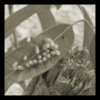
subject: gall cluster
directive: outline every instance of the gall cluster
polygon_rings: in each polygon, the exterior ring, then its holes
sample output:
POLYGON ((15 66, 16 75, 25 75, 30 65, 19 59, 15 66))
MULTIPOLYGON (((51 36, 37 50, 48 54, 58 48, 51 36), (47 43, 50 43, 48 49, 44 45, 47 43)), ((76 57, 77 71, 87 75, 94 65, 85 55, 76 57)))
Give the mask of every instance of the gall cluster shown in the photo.
MULTIPOLYGON (((54 44, 54 41, 49 38, 45 38, 44 41, 44 43, 42 47, 43 47, 43 51, 41 55, 40 52, 40 50, 38 46, 35 46, 35 54, 37 54, 37 57, 35 59, 28 61, 25 65, 25 67, 29 68, 30 67, 37 64, 42 64, 42 63, 47 61, 47 60, 53 56, 60 56, 60 51, 58 50, 58 46, 55 42, 54 44)), ((24 70, 24 67, 22 65, 18 65, 17 67, 18 62, 15 62, 13 65, 13 69, 16 70, 24 70)), ((26 54, 23 58, 23 60, 27 60, 28 58, 26 54)))

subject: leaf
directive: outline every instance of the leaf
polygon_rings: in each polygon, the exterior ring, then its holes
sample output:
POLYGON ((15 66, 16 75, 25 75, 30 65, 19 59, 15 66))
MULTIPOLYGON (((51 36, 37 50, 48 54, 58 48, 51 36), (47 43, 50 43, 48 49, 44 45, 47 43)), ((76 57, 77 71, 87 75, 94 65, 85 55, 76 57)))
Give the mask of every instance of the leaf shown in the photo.
MULTIPOLYGON (((36 44, 40 47, 42 46, 44 38, 47 37, 52 38, 50 39, 55 40, 55 43, 57 43, 59 47, 59 50, 61 54, 59 57, 55 56, 51 58, 46 62, 40 65, 36 65, 35 67, 27 68, 26 67, 24 71, 16 71, 12 72, 8 75, 5 78, 5 91, 7 90, 10 85, 16 82, 25 80, 30 78, 35 77, 47 71, 55 65, 66 53, 70 48, 71 50, 71 48, 73 44, 74 38, 74 34, 72 28, 71 28, 67 30, 65 29, 69 27, 69 25, 65 24, 61 24, 59 25, 54 26, 49 29, 45 31, 41 34, 38 36, 33 40, 29 43, 22 47, 21 46, 22 52, 22 54, 24 54, 26 49, 30 51, 29 52, 31 51, 31 54, 30 55, 34 55, 34 45, 36 45, 36 44), (32 49, 27 49, 27 48, 31 48, 32 49), (64 34, 61 34, 62 33, 64 34), (33 51, 33 54, 32 53, 33 51)), ((19 56, 15 53, 13 53, 14 51, 9 55, 9 57, 14 54, 16 54, 15 58, 17 55, 17 57, 19 56)), ((31 57, 34 57, 30 59, 30 60, 34 59, 37 55, 31 57)), ((22 57, 19 57, 18 59, 20 58, 21 61, 22 59, 22 57)), ((24 64, 22 63, 24 62, 20 62, 19 60, 20 64, 24 64)), ((43 50, 40 54, 40 56, 42 52, 43 54, 43 50)), ((19 49, 15 50, 15 51, 19 51, 17 50, 19 49)), ((15 59, 14 57, 13 59, 15 59)), ((6 67, 5 69, 7 69, 6 67)), ((25 64, 25 61, 24 63, 25 64)))
MULTIPOLYGON (((56 23, 56 22, 50 10, 46 10, 45 9, 41 10, 41 11, 37 13, 41 24, 43 30, 45 30, 53 25, 57 24, 56 23)), ((61 5, 56 5, 57 9, 59 9, 61 5)), ((45 5, 45 7, 48 7, 50 5, 45 5)))
POLYGON ((7 38, 14 30, 19 24, 32 15, 42 10, 43 9, 43 5, 30 5, 28 6, 27 6, 16 12, 9 17, 5 20, 5 38, 7 38))
POLYGON ((94 67, 95 69, 95 34, 90 44, 90 47, 89 48, 91 60, 94 67))
POLYGON ((85 8, 79 5, 79 7, 81 10, 83 14, 85 20, 88 21, 88 23, 85 22, 85 24, 84 24, 84 40, 83 40, 83 46, 87 46, 89 49, 90 43, 95 33, 94 34, 93 25, 91 20, 87 12, 84 8, 85 8), (88 24, 88 23, 90 23, 88 24), (89 24, 91 24, 89 25, 89 24), (91 26, 90 26, 91 25, 91 26))
POLYGON ((56 23, 56 22, 52 14, 49 10, 43 10, 45 9, 41 10, 41 11, 37 13, 41 24, 43 30, 45 30, 53 25, 57 24, 56 23))

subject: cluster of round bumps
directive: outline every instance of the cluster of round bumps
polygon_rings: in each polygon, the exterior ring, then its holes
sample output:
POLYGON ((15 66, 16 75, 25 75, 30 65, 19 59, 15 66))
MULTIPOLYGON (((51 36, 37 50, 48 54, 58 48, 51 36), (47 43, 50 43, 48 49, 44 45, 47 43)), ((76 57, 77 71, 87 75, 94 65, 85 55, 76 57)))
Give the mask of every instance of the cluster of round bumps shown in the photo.
MULTIPOLYGON (((58 49, 58 45, 55 43, 54 42, 54 41, 49 38, 45 38, 44 41, 43 48, 43 52, 40 56, 39 52, 40 54, 40 50, 38 46, 35 47, 35 53, 38 54, 37 58, 33 60, 31 60, 24 65, 28 68, 34 65, 38 64, 42 64, 42 63, 47 61, 47 59, 51 58, 53 56, 60 56, 60 53, 58 49)), ((13 66, 14 70, 24 70, 24 67, 21 65, 15 66, 18 64, 16 64, 13 66)), ((24 56, 23 60, 27 60, 27 56, 24 56)))

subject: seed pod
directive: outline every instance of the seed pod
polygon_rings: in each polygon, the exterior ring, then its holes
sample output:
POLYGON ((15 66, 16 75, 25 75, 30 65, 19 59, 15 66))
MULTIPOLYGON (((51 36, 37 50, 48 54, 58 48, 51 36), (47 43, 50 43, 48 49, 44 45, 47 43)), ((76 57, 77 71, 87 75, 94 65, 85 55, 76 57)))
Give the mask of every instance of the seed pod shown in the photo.
POLYGON ((55 43, 53 42, 55 41, 50 41, 49 45, 50 43, 50 49, 54 50, 55 43))
POLYGON ((51 51, 48 49, 45 51, 48 53, 51 51))
POLYGON ((44 40, 45 42, 50 43, 52 40, 49 38, 45 38, 44 40))
POLYGON ((26 54, 23 58, 23 60, 27 60, 28 58, 28 56, 26 54))
POLYGON ((43 52, 43 56, 46 56, 48 54, 45 52, 43 52))
POLYGON ((37 58, 40 59, 43 57, 40 55, 38 55, 37 58))
POLYGON ((38 60, 38 63, 41 64, 44 62, 42 60, 38 60))
POLYGON ((14 62, 16 63, 13 63, 12 67, 16 67, 18 64, 18 62, 14 62))
POLYGON ((60 51, 56 50, 55 51, 56 55, 59 56, 60 56, 60 51))
POLYGON ((28 63, 26 63, 26 67, 29 68, 30 66, 30 64, 28 63))
POLYGON ((47 50, 46 46, 43 44, 43 50, 47 50))
POLYGON ((42 57, 44 58, 42 59, 44 62, 48 60, 47 59, 46 57, 42 57))
POLYGON ((77 50, 75 54, 75 62, 78 60, 80 60, 80 58, 82 55, 80 50, 77 50))
POLYGON ((84 49, 81 51, 81 55, 82 54, 88 55, 89 53, 90 52, 86 49, 84 49))
POLYGON ((52 51, 49 53, 53 56, 56 54, 55 51, 52 51))
POLYGON ((35 59, 33 61, 34 64, 37 64, 38 61, 35 59))
POLYGON ((21 65, 19 65, 17 66, 18 70, 24 70, 24 67, 21 65))
POLYGON ((34 65, 34 63, 31 59, 31 61, 29 61, 29 65, 34 65))
POLYGON ((51 58, 51 55, 49 54, 46 55, 47 58, 51 58))
POLYGON ((37 46, 35 46, 35 53, 38 54, 40 53, 39 47, 37 46))
POLYGON ((48 48, 50 47, 50 44, 46 42, 44 45, 47 49, 48 48))
POLYGON ((56 44, 54 44, 54 48, 53 46, 54 50, 58 49, 58 45, 56 44))

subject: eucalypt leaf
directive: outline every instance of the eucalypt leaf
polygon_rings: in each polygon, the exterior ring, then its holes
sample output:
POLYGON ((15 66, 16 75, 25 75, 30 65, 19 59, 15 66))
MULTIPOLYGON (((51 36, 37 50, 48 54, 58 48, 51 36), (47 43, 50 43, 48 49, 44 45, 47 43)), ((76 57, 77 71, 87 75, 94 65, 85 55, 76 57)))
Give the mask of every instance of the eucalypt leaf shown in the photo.
POLYGON ((94 67, 95 69, 95 52, 96 54, 95 49, 95 34, 93 38, 92 39, 92 40, 90 44, 90 48, 89 48, 91 60, 94 67))
MULTIPOLYGON (((39 44, 43 43, 44 38, 46 37, 51 38, 57 45, 58 43, 59 48, 57 49, 59 50, 61 55, 58 57, 59 56, 54 56, 49 59, 45 62, 41 64, 38 64, 32 67, 28 68, 26 68, 22 71, 20 71, 18 70, 11 73, 5 77, 5 93, 9 87, 10 86, 14 83, 17 82, 25 80, 31 78, 35 77, 42 74, 50 69, 57 64, 60 59, 66 54, 67 51, 68 53, 69 48, 70 50, 72 46, 74 41, 74 33, 71 27, 69 26, 71 25, 64 24, 59 26, 61 27, 60 28, 63 28, 61 29, 60 30, 60 31, 62 30, 62 32, 61 33, 57 32, 60 34, 55 33, 54 27, 51 28, 47 30, 41 34, 37 37, 36 37, 34 41, 38 41, 39 44), (50 34, 51 32, 52 34, 52 35, 50 34), (66 29, 65 27, 66 25, 66 29), (40 42, 42 43, 39 43, 40 42)), ((40 55, 43 53, 43 50, 41 50, 40 55)), ((35 57, 31 59, 34 59, 36 57, 37 57, 37 56, 38 55, 34 56, 35 57)), ((59 27, 57 30, 58 31, 59 31, 59 27)))

